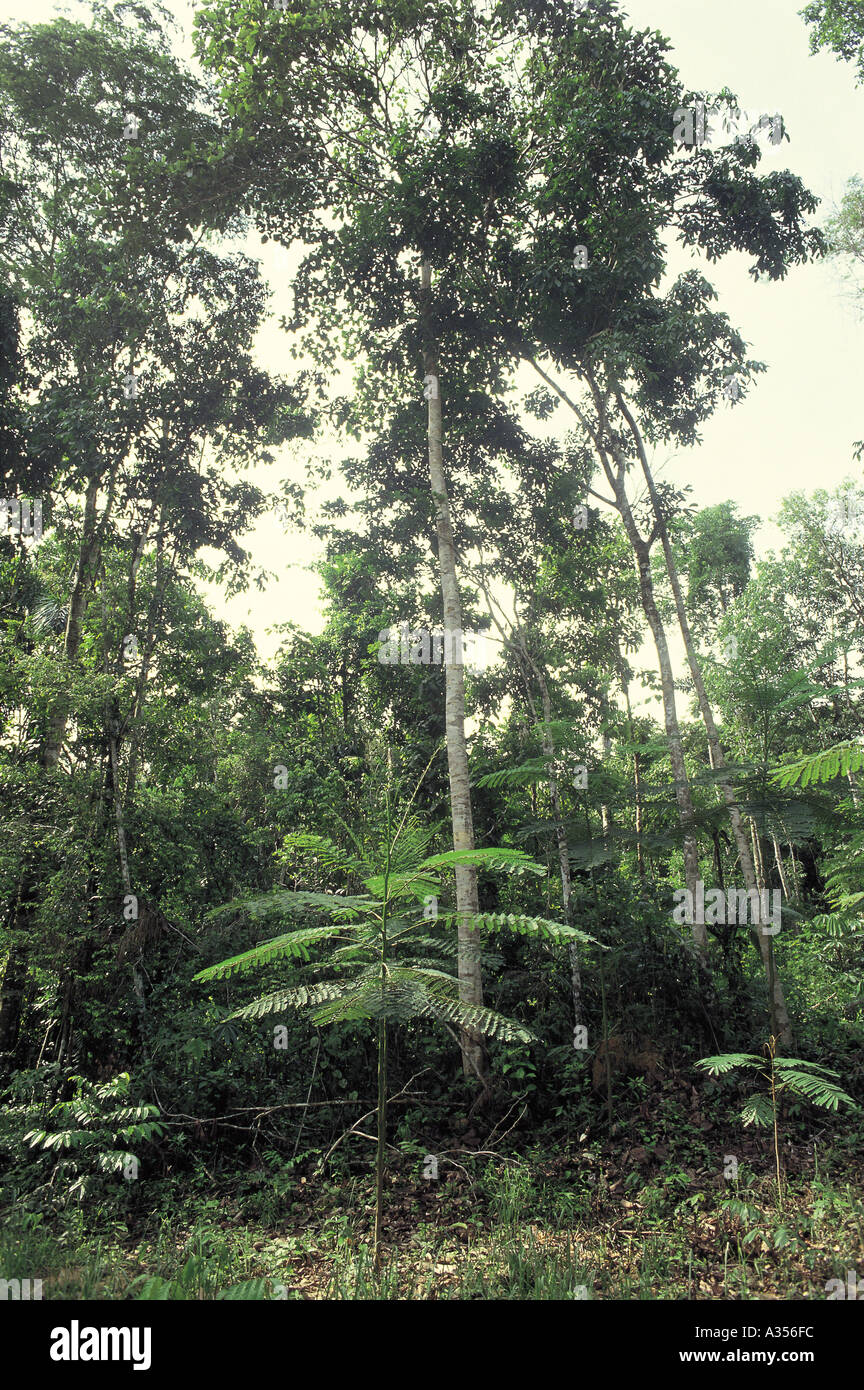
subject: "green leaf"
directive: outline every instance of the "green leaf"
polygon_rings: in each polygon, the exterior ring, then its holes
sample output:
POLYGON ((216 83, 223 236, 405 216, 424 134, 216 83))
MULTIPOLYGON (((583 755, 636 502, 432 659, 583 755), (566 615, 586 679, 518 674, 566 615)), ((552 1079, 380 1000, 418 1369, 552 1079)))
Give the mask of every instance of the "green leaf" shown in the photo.
POLYGON ((760 1128, 765 1128, 773 1126, 774 1113, 770 1098, 763 1095, 756 1095, 747 1102, 741 1112, 741 1118, 745 1126, 755 1125, 760 1128))
POLYGON ((299 911, 306 907, 318 907, 331 912, 349 914, 359 911, 376 910, 377 904, 367 897, 362 897, 313 892, 295 891, 278 888, 268 893, 250 898, 236 899, 207 913, 204 920, 213 920, 230 912, 255 917, 263 916, 275 912, 291 913, 299 911))
MULTIPOLYGON (((846 741, 817 754, 800 759, 775 770, 772 775, 772 781, 783 789, 800 783, 804 788, 813 782, 825 783, 840 775, 854 774, 864 768, 864 746, 857 742, 846 741)), ((817 693, 823 694, 820 688, 817 693)))
POLYGON ((262 997, 228 1015, 229 1019, 256 1019, 273 1012, 281 1012, 288 1009, 315 1006, 323 1002, 339 998, 346 992, 346 986, 333 983, 323 983, 307 986, 298 986, 278 991, 262 997))
POLYGON ((720 1075, 739 1067, 752 1069, 760 1067, 763 1063, 763 1058, 750 1054, 740 1054, 732 1053, 713 1056, 697 1061, 695 1065, 707 1071, 712 1075, 720 1075))
POLYGON ((217 1294, 217 1301, 240 1301, 263 1300, 269 1298, 270 1280, 263 1278, 258 1278, 236 1284, 217 1294))
POLYGON ((462 1003, 458 998, 436 997, 429 999, 425 1013, 440 1021, 454 1024, 459 1027, 504 1041, 536 1042, 537 1038, 532 1032, 519 1023, 484 1007, 462 1003))
POLYGON ((555 940, 575 940, 588 944, 596 945, 605 950, 610 948, 603 945, 590 935, 574 927, 542 918, 510 913, 478 913, 471 916, 473 926, 497 930, 510 930, 524 935, 544 937, 555 940))
POLYGON ((805 1098, 820 1108, 836 1112, 842 1102, 854 1110, 860 1109, 855 1101, 836 1085, 822 1076, 815 1076, 808 1072, 786 1070, 783 1075, 783 1087, 805 1098))
POLYGON ((429 857, 419 866, 420 870, 431 868, 454 868, 460 866, 472 866, 518 873, 529 872, 539 876, 545 876, 546 869, 534 861, 523 851, 504 848, 490 848, 465 851, 452 851, 429 857))
POLYGON ((347 931, 358 930, 357 924, 346 925, 335 924, 328 926, 298 930, 270 940, 246 952, 204 969, 192 977, 195 981, 203 981, 224 978, 271 962, 281 958, 294 958, 309 959, 308 946, 347 931))

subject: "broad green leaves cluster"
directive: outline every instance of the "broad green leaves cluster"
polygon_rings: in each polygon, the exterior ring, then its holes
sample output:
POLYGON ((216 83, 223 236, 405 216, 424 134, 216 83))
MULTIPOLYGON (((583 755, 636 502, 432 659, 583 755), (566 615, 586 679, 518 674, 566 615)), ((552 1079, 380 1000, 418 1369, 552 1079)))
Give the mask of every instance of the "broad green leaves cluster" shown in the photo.
MULTIPOLYGON (((443 875, 464 863, 512 874, 542 874, 546 871, 521 850, 503 848, 421 855, 429 835, 415 821, 405 821, 391 842, 383 846, 385 862, 380 866, 355 836, 356 853, 346 852, 326 837, 299 835, 287 837, 282 853, 313 856, 329 868, 353 875, 365 870, 365 896, 296 892, 278 888, 254 899, 235 902, 220 910, 278 917, 317 910, 335 919, 327 926, 299 927, 197 973, 200 982, 221 980, 278 962, 304 961, 303 982, 288 984, 232 1012, 228 1017, 250 1020, 296 1008, 308 1009, 317 1027, 342 1020, 385 1019, 404 1024, 413 1018, 427 1018, 504 1040, 532 1041, 531 1029, 490 1009, 462 1002, 448 952, 457 912, 437 910, 438 895, 444 892, 443 875), (436 903, 433 917, 425 907, 430 899, 436 903)), ((551 941, 594 942, 591 936, 572 927, 528 915, 481 913, 472 918, 480 951, 483 931, 506 931, 551 941)))

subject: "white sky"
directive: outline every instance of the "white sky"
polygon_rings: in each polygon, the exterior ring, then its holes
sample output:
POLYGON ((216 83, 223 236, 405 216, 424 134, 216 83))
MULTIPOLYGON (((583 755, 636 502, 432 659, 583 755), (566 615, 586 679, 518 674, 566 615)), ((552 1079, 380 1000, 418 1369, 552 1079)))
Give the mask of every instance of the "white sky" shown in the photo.
MULTIPOLYGON (((830 262, 793 270, 784 283, 755 285, 747 272, 748 258, 732 254, 704 270, 719 293, 718 304, 749 343, 751 354, 769 366, 744 403, 723 407, 705 427, 703 445, 680 453, 661 470, 674 483, 690 482, 697 505, 711 505, 729 498, 769 522, 784 495, 795 489, 832 488, 861 469, 850 456, 853 442, 864 437, 864 327, 835 266, 830 262)), ((671 56, 685 85, 704 92, 730 86, 748 111, 782 112, 791 141, 775 148, 763 140, 761 170, 790 167, 823 202, 816 216, 821 221, 839 200, 851 175, 864 172, 864 88, 855 88, 853 67, 827 54, 809 55, 809 30, 798 14, 805 0, 724 0, 720 5, 689 0, 631 0, 624 7, 635 27, 658 27, 672 42, 671 56)), ((257 567, 277 572, 278 579, 262 594, 256 588, 227 602, 218 590, 207 591, 214 610, 234 624, 246 623, 254 633, 262 656, 271 656, 279 641, 267 628, 289 618, 312 632, 321 630, 316 578, 305 570, 320 548, 310 535, 283 534, 277 519, 268 515, 244 541, 257 567)), ((290 309, 288 290, 292 257, 251 235, 246 249, 260 256, 274 291, 273 318, 259 336, 262 365, 290 376, 295 370, 276 320, 290 309)), ((62 8, 75 17, 86 12, 37 0, 0 0, 3 20, 41 22, 62 8)), ((284 477, 303 479, 302 455, 293 445, 255 479, 269 491, 284 477)), ((169 6, 188 33, 193 6, 186 0, 170 0, 169 6)), ((760 550, 777 542, 778 531, 767 523, 756 540, 760 550)), ((677 254, 670 268, 676 273, 690 262, 677 254)), ((316 499, 306 499, 312 515, 316 499)))

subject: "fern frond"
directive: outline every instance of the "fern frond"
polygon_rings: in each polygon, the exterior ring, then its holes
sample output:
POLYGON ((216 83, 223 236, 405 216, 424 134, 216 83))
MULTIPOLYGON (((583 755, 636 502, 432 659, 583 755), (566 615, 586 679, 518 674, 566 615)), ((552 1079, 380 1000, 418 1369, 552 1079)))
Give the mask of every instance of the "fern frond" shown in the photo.
POLYGON ((537 1041, 535 1035, 522 1025, 484 1007, 466 1004, 454 997, 444 997, 436 995, 430 998, 423 1012, 438 1020, 503 1041, 515 1041, 532 1042, 537 1041))
POLYGON ((851 740, 836 745, 815 755, 802 758, 775 770, 771 780, 784 789, 799 783, 802 788, 812 783, 825 783, 837 777, 858 772, 864 765, 864 746, 851 740))
POLYGON ((443 981, 450 985, 458 987, 458 977, 447 971, 424 964, 413 963, 401 969, 391 967, 391 976, 395 979, 416 980, 420 982, 428 978, 432 980, 443 981))
POLYGON ((373 1019, 381 1017, 403 1020, 415 1016, 419 1010, 411 1006, 406 994, 386 982, 382 989, 380 979, 367 978, 355 983, 350 990, 340 993, 339 997, 317 1009, 312 1016, 314 1023, 319 1026, 334 1022, 373 1019))
POLYGON ((713 1056, 698 1060, 695 1065, 707 1071, 711 1075, 720 1075, 739 1067, 747 1069, 755 1069, 761 1067, 764 1061, 761 1057, 750 1054, 740 1054, 732 1053, 713 1056))
POLYGON ((294 832, 285 836, 282 843, 283 850, 295 849, 305 856, 316 859, 325 867, 350 873, 362 878, 369 871, 369 864, 360 856, 353 855, 344 850, 329 838, 305 832, 294 832))
POLYGON ((377 912, 377 903, 367 896, 354 896, 283 889, 279 888, 258 898, 247 901, 247 913, 255 918, 274 911, 293 913, 307 907, 320 908, 334 915, 351 915, 358 912, 377 912))
POLYGON ((549 777, 549 766, 545 759, 537 758, 525 762, 519 766, 495 770, 478 777, 474 784, 479 788, 500 789, 504 787, 515 787, 547 781, 549 777))
POLYGON ((340 997, 351 987, 333 982, 325 982, 308 986, 297 986, 277 991, 261 997, 250 1004, 229 1014, 228 1019, 240 1018, 257 1019, 269 1013, 284 1011, 288 1009, 315 1006, 340 997))
POLYGON ((783 1075, 782 1082, 784 1088, 805 1098, 821 1108, 837 1112, 841 1103, 846 1104, 854 1110, 859 1109, 855 1101, 837 1085, 820 1075, 814 1075, 809 1072, 786 1069, 783 1075))
MULTIPOLYGON (((391 874, 386 881, 389 900, 397 900, 401 898, 420 900, 427 896, 434 896, 439 890, 439 882, 415 870, 411 872, 391 874)), ((371 894, 380 900, 384 897, 385 881, 383 874, 366 880, 365 885, 371 894)))
POLYGON ((542 918, 510 913, 478 913, 472 915, 471 922, 477 927, 498 930, 509 930, 525 935, 557 940, 577 940, 583 943, 600 946, 601 949, 610 949, 586 933, 573 927, 542 918))
POLYGON ((193 978, 196 982, 224 978, 271 962, 281 958, 298 958, 308 961, 310 957, 307 946, 341 933, 358 929, 362 924, 335 924, 324 927, 302 929, 272 939, 237 956, 224 960, 197 973, 193 978))
POLYGON ((248 898, 237 898, 222 906, 212 909, 205 914, 204 921, 213 921, 226 914, 233 913, 255 918, 275 913, 294 913, 307 907, 325 910, 335 915, 340 914, 346 915, 377 910, 377 902, 366 897, 299 891, 276 888, 267 893, 248 898))
POLYGON ((414 951, 431 951, 436 952, 442 956, 455 959, 458 951, 458 943, 455 938, 424 936, 417 935, 412 929, 398 934, 391 939, 391 944, 398 946, 408 942, 414 951))
POLYGON ((453 868, 463 866, 472 866, 488 869, 501 869, 506 872, 520 874, 527 872, 540 876, 545 876, 547 868, 538 864, 523 851, 501 847, 460 851, 451 851, 432 856, 418 866, 420 870, 431 868, 453 868))
POLYGON ((774 1061, 775 1070, 782 1073, 786 1069, 796 1069, 801 1068, 813 1071, 831 1077, 838 1077, 839 1073, 823 1066, 806 1060, 776 1057, 774 1061))
POLYGON ((740 1112, 740 1116, 745 1126, 769 1127, 773 1125, 773 1108, 769 1097, 762 1095, 757 1095, 750 1098, 740 1112))

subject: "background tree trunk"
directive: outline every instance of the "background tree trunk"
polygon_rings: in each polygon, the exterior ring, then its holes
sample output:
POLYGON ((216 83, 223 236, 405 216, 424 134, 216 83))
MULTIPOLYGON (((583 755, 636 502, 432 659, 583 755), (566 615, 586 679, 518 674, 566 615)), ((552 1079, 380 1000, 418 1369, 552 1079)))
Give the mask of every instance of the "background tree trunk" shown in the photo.
MULTIPOLYGON (((618 400, 634 439, 651 500, 687 658, 702 719, 705 727, 712 770, 719 772, 726 766, 710 702, 708 698, 683 598, 678 571, 665 521, 640 431, 623 397, 619 393, 618 400)), ((733 832, 746 889, 750 892, 767 886, 764 881, 758 882, 737 797, 727 778, 720 778, 716 785, 725 802, 733 832)), ((758 934, 760 955, 765 966, 771 1003, 773 1032, 785 1048, 791 1046, 793 1040, 782 984, 777 974, 772 950, 764 952, 762 942, 772 943, 760 930, 758 934)))
MULTIPOLYGON (((443 430, 437 345, 430 332, 431 266, 424 261, 421 278, 425 345, 424 372, 432 381, 428 403, 428 450, 430 482, 436 513, 438 558, 445 631, 450 633, 450 643, 445 642, 445 727, 454 850, 465 851, 475 849, 465 722, 465 698, 462 641, 462 616, 449 502, 443 460, 443 430)), ((483 1006, 483 995, 479 937, 469 918, 479 910, 477 875, 475 868, 463 865, 455 870, 458 923, 458 969, 460 997, 463 1003, 483 1006)), ((464 1074, 484 1079, 488 1065, 482 1035, 463 1029, 460 1035, 464 1074)))
MULTIPOLYGON (((85 498, 82 538, 70 601, 64 640, 64 658, 69 667, 76 661, 81 642, 82 626, 89 588, 92 582, 92 572, 98 549, 96 530, 99 477, 89 481, 85 498)), ((68 714, 68 697, 65 693, 59 697, 49 716, 47 737, 43 753, 43 766, 47 769, 56 768, 65 739, 68 714)))

